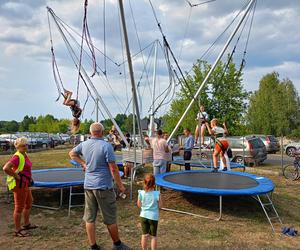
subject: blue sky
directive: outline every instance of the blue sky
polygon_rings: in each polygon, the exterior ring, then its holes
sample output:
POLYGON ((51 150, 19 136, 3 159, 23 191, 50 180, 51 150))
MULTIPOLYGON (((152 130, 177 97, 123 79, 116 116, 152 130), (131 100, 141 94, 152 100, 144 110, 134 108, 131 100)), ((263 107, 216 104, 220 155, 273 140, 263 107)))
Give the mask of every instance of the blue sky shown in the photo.
MULTIPOLYGON (((52 74, 49 35, 46 6, 51 7, 58 16, 74 28, 77 32, 81 32, 83 8, 83 1, 79 0, 0 0, 0 7, 0 105, 1 109, 0 120, 22 120, 25 114, 36 116, 50 113, 59 118, 72 118, 69 109, 61 104, 62 100, 55 102, 57 92, 52 74)), ((246 59, 247 63, 243 83, 246 90, 256 90, 259 84, 259 80, 264 74, 274 71, 278 71, 281 78, 290 78, 300 93, 300 16, 300 2, 292 0, 258 0, 246 59)), ((217 0, 211 3, 191 8, 185 0, 152 0, 156 13, 168 40, 184 71, 188 71, 192 65, 205 51, 247 1, 243 0, 217 0), (189 13, 191 17, 188 25, 187 24, 189 13)), ((153 16, 148 0, 126 0, 125 5, 126 17, 131 50, 133 54, 139 51, 138 38, 142 48, 151 43, 156 39, 162 40, 153 16), (137 29, 137 36, 134 26, 134 22, 137 29), (131 15, 131 9, 135 15, 131 15)), ((123 73, 124 68, 116 66, 107 60, 107 80, 101 76, 92 79, 104 101, 113 114, 123 112, 130 98, 130 85, 127 74, 123 73)), ((108 56, 118 63, 123 61, 122 47, 118 17, 117 0, 106 0, 106 51, 108 56)), ((51 20, 55 51, 61 74, 66 88, 76 91, 78 73, 71 60, 57 30, 51 20)), ((89 0, 88 19, 93 42, 100 50, 104 51, 103 32, 103 0, 89 0)), ((143 102, 142 113, 143 117, 147 114, 151 101, 150 88, 146 79, 148 74, 148 82, 152 81, 153 56, 151 56, 146 68, 148 73, 142 77, 140 90, 143 94, 142 98, 143 102)), ((158 49, 157 93, 163 91, 168 83, 167 73, 162 51, 158 49)), ((140 79, 146 61, 151 50, 151 46, 135 59, 134 66, 136 82, 140 79)), ((94 118, 94 104, 90 99, 85 110, 84 118, 94 118)), ((226 33, 224 38, 217 45, 215 49, 208 59, 209 63, 213 61, 229 33, 226 33)), ((245 39, 243 35, 235 56, 236 63, 239 65, 245 39)), ((79 96, 79 100, 84 103, 86 96, 86 92, 81 82, 79 96)), ((103 69, 104 60, 100 53, 96 53, 99 66, 103 69)), ((84 65, 90 75, 92 71, 85 56, 84 65)), ((168 105, 160 109, 160 114, 166 112, 168 105)), ((197 3, 202 2, 193 0, 190 3, 197 3)), ((77 54, 79 49, 73 44, 77 54)), ((125 66, 125 72, 129 71, 125 66)))

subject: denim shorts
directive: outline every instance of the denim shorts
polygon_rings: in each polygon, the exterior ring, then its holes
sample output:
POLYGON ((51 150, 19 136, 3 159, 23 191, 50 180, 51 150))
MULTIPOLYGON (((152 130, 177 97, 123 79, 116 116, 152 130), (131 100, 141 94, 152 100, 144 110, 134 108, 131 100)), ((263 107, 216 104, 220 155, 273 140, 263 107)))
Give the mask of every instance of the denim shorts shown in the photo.
POLYGON ((166 171, 167 165, 167 161, 165 160, 154 160, 153 163, 153 174, 155 175, 163 173, 167 172, 166 171))

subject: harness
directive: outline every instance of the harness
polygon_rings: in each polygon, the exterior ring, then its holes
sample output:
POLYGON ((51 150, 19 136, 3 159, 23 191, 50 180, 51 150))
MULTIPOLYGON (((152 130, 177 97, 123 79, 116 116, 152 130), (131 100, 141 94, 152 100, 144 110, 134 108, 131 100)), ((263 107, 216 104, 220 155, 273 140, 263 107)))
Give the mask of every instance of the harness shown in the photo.
MULTIPOLYGON (((19 157, 19 164, 17 170, 16 169, 15 173, 18 174, 23 171, 25 164, 25 156, 21 153, 18 150, 14 155, 19 157)), ((7 176, 6 184, 8 185, 8 189, 11 190, 16 187, 16 180, 14 176, 7 176)), ((22 177, 26 176, 21 174, 20 175, 21 179, 20 184, 20 188, 22 184, 22 177)), ((28 178, 27 175, 26 177, 28 178)))
POLYGON ((80 119, 78 118, 81 116, 82 110, 79 106, 79 102, 77 100, 73 99, 70 100, 74 101, 75 104, 72 106, 70 106, 70 108, 72 112, 73 117, 80 119))

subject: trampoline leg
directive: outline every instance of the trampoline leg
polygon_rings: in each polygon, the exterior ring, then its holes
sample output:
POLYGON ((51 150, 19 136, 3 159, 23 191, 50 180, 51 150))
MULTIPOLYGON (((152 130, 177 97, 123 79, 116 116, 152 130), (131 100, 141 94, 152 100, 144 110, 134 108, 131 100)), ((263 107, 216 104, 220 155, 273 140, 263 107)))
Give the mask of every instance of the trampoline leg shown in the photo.
POLYGON ((205 216, 197 214, 196 214, 189 212, 179 210, 167 208, 161 208, 161 209, 166 211, 179 213, 193 216, 201 218, 209 219, 217 221, 220 221, 222 217, 222 196, 219 196, 219 217, 215 218, 209 217, 210 216, 205 216))
POLYGON ((219 217, 215 220, 220 221, 222 218, 222 196, 219 196, 219 217))
POLYGON ((72 194, 71 196, 72 192, 72 186, 70 186, 69 193, 69 199, 68 214, 68 218, 70 216, 72 201, 72 194))
POLYGON ((60 191, 60 199, 59 208, 61 208, 63 203, 63 188, 61 188, 60 191))

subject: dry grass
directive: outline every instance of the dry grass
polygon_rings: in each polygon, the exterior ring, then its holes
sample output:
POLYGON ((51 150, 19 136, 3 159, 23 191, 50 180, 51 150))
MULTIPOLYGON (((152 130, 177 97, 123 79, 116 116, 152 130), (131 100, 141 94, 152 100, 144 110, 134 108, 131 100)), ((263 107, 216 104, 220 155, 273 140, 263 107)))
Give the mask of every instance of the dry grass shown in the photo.
MULTIPOLYGON (((159 223, 159 249, 188 249, 299 249, 300 242, 299 237, 289 238, 278 233, 272 234, 271 229, 258 203, 249 197, 229 197, 224 199, 223 206, 223 220, 219 222, 178 214, 162 211, 159 223)), ((82 208, 73 209, 71 217, 67 217, 67 208, 59 211, 52 211, 33 208, 31 217, 33 222, 39 225, 39 229, 35 230, 32 237, 24 239, 12 237, 13 225, 12 218, 13 204, 5 204, 5 188, 3 180, 4 176, 1 172, 0 215, 0 249, 87 249, 88 246, 82 216, 83 212, 82 208)), ((285 225, 300 228, 300 200, 299 193, 300 181, 296 182, 288 181, 281 176, 267 175, 275 182, 274 202, 285 225)), ((218 202, 216 197, 197 196, 163 189, 162 194, 165 206, 215 217, 218 215, 218 202)), ((136 194, 133 202, 126 200, 118 200, 118 214, 121 239, 135 249, 140 249, 139 241, 141 230, 139 223, 139 209, 135 206, 136 194)), ((67 150, 51 150, 43 152, 36 153, 29 155, 35 168, 64 167, 69 166, 67 150)), ((111 243, 105 227, 101 222, 100 215, 97 222, 97 238, 103 249, 111 249, 111 243)), ((58 197, 58 192, 51 190, 34 190, 34 198, 40 202, 50 202, 58 197)), ((10 156, 0 156, 0 165, 4 164, 10 156)), ((134 185, 135 193, 139 186, 134 185)), ((149 167, 143 171, 152 171, 149 167)), ((276 229, 280 230, 279 224, 276 229)))

